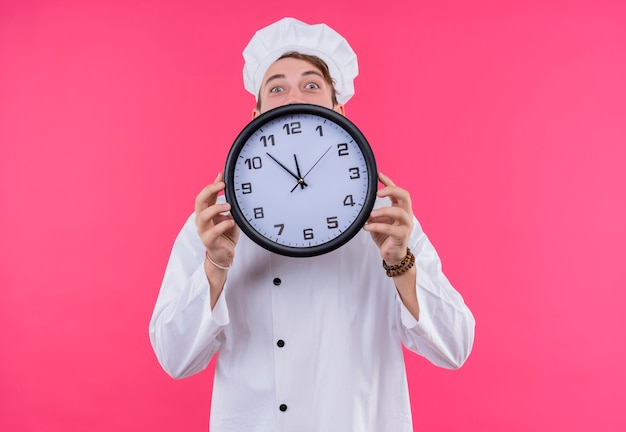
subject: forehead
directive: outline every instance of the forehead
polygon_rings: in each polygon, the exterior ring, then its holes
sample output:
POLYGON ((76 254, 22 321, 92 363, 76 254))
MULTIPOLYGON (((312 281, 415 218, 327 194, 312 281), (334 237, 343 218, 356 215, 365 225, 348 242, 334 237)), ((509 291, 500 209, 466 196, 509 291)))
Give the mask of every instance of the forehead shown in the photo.
POLYGON ((275 75, 292 75, 290 74, 300 75, 311 71, 315 72, 321 76, 323 75, 321 70, 310 62, 306 60, 287 57, 276 61, 269 67, 264 76, 264 82, 269 78, 275 75))

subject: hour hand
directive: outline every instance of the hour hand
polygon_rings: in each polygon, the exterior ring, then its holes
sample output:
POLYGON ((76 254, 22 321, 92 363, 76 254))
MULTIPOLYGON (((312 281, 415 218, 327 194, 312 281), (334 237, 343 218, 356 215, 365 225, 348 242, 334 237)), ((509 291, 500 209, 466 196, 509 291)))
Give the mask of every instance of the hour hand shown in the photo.
POLYGON ((287 172, 292 176, 298 181, 298 184, 301 184, 302 187, 307 186, 308 186, 301 177, 294 173, 288 168, 274 157, 270 154, 266 152, 266 154, 287 172))
POLYGON ((294 153, 294 157, 297 173, 298 178, 298 182, 294 188, 292 189, 292 193, 298 185, 300 185, 301 189, 305 189, 304 188, 306 185, 305 181, 304 183, 304 179, 301 174, 301 173, 297 159, 297 157, 294 153))

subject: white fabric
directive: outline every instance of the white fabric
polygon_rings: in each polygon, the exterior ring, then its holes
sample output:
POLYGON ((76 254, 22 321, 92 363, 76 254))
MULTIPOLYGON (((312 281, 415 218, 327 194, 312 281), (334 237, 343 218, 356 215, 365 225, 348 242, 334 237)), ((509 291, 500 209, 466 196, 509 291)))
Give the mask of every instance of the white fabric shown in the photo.
POLYGON ((409 246, 416 256, 418 297, 420 305, 420 318, 418 323, 400 301, 391 278, 385 275, 377 247, 365 230, 335 252, 312 258, 292 258, 276 255, 263 250, 242 234, 226 285, 213 311, 210 307, 209 289, 203 266, 204 248, 198 237, 192 215, 185 224, 174 245, 149 328, 152 345, 163 368, 174 377, 185 377, 204 370, 214 354, 218 352, 210 418, 212 432, 293 431, 413 432, 402 345, 444 368, 459 368, 470 353, 474 336, 474 318, 441 271, 440 259, 416 220, 409 246), (274 278, 280 278, 280 285, 274 285, 274 278), (284 347, 277 346, 278 340, 284 341, 284 347), (280 411, 281 403, 288 408, 280 411))
POLYGON ((289 51, 297 51, 303 54, 314 55, 325 61, 329 68, 330 75, 335 81, 335 88, 338 92, 337 99, 339 103, 346 103, 354 94, 354 80, 358 73, 358 65, 356 55, 346 40, 334 30, 325 24, 310 25, 293 18, 284 18, 256 32, 243 52, 245 63, 243 71, 244 83, 245 88, 257 98, 266 71, 280 56, 289 51))

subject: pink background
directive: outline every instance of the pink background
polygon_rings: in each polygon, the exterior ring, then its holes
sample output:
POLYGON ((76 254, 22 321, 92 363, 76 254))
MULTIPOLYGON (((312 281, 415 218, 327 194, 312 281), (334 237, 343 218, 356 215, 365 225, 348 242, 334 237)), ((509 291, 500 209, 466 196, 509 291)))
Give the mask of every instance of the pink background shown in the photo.
POLYGON ((311 22, 325 21, 345 35, 359 55, 361 68, 356 95, 347 105, 347 115, 362 129, 374 147, 381 170, 411 192, 416 214, 441 255, 447 274, 477 318, 475 350, 461 371, 439 370, 420 357, 406 356, 416 431, 626 431, 625 388, 626 188, 626 9, 622 1, 346 1, 288 2, 128 1, 0 1, 0 292, 0 431, 199 431, 207 429, 213 369, 178 382, 163 373, 150 347, 147 329, 173 239, 192 209, 196 193, 221 170, 230 144, 250 118, 253 98, 243 90, 241 51, 255 30, 287 14, 311 22))

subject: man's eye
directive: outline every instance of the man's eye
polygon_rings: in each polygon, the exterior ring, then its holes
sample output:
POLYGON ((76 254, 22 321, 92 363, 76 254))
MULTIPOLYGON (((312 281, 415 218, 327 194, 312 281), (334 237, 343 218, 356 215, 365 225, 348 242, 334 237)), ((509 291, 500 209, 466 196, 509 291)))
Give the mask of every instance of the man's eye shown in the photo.
POLYGON ((270 93, 275 93, 282 92, 283 90, 283 88, 281 87, 274 87, 270 89, 270 93))
POLYGON ((317 89, 321 87, 316 83, 310 82, 312 83, 308 83, 305 87, 308 89, 317 89))

